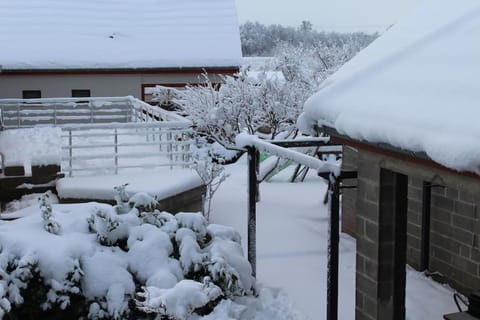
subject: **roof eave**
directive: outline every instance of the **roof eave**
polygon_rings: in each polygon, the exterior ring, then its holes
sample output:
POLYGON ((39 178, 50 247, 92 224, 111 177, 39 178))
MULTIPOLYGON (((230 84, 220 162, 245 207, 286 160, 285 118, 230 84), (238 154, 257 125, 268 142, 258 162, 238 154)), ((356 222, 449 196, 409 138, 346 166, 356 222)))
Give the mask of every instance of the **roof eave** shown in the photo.
POLYGON ((404 149, 399 148, 391 145, 387 143, 375 143, 364 140, 360 140, 352 138, 344 134, 339 133, 336 129, 328 126, 323 126, 320 130, 324 132, 330 136, 337 139, 341 139, 345 141, 349 141, 362 144, 370 147, 375 148, 386 150, 407 156, 411 157, 415 157, 420 159, 434 162, 425 152, 416 152, 404 149))
POLYGON ((142 68, 41 68, 19 69, 10 69, 0 68, 0 73, 3 75, 11 75, 54 74, 123 74, 142 73, 146 74, 165 73, 201 73, 205 72, 210 73, 217 73, 221 74, 226 73, 228 74, 238 72, 240 66, 214 66, 212 67, 207 66, 203 67, 164 67, 142 68))
POLYGON ((375 153, 384 155, 405 161, 445 171, 459 175, 466 176, 471 178, 480 179, 479 175, 473 172, 467 171, 458 171, 444 166, 434 161, 424 152, 416 152, 396 147, 386 143, 375 143, 363 140, 355 139, 340 133, 334 128, 325 125, 318 129, 329 135, 332 142, 375 153))

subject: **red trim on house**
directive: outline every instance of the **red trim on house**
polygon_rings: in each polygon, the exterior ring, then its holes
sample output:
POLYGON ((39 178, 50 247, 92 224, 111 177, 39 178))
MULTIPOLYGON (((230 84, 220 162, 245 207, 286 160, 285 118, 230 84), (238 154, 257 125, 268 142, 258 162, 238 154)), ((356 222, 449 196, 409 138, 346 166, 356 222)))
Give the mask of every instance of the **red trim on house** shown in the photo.
POLYGON ((350 146, 354 148, 395 158, 404 161, 428 167, 435 169, 442 170, 451 173, 468 177, 480 180, 480 176, 472 172, 462 171, 464 172, 459 172, 432 161, 424 159, 421 159, 412 155, 412 156, 399 152, 378 147, 365 143, 336 136, 331 136, 331 141, 334 143, 350 146))
POLYGON ((230 67, 218 68, 212 67, 210 68, 156 68, 122 69, 44 69, 14 70, 3 69, 0 73, 0 76, 29 75, 85 75, 100 74, 104 75, 133 74, 183 74, 196 73, 200 74, 204 73, 213 74, 233 74, 239 71, 239 67, 230 67))

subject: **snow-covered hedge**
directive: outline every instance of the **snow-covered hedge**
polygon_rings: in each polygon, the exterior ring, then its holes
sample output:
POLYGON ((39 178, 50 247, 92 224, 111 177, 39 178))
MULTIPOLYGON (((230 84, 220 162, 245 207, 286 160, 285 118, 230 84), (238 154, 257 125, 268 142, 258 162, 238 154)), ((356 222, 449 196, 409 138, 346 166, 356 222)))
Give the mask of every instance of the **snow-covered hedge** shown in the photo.
POLYGON ((50 206, 44 196, 39 209, 12 221, 0 221, 0 318, 35 319, 186 319, 211 313, 214 308, 241 296, 250 296, 254 294, 254 280, 249 263, 243 256, 239 234, 231 228, 218 225, 209 225, 199 213, 180 213, 175 216, 155 209, 156 202, 144 193, 133 196, 128 204, 132 209, 122 215, 117 207, 95 203, 80 205, 70 205, 69 210, 61 210, 64 206, 50 206))

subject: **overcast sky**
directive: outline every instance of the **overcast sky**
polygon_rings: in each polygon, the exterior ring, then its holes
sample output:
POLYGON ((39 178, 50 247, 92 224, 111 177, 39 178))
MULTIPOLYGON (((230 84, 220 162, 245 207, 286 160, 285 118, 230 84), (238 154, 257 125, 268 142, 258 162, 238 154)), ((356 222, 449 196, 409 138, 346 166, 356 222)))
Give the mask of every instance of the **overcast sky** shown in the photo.
POLYGON ((369 32, 382 31, 395 22, 403 15, 409 12, 420 0, 236 0, 240 22, 251 21, 258 21, 265 24, 280 24, 297 26, 304 20, 308 20, 312 22, 317 30, 348 32, 351 31, 364 31, 369 32))

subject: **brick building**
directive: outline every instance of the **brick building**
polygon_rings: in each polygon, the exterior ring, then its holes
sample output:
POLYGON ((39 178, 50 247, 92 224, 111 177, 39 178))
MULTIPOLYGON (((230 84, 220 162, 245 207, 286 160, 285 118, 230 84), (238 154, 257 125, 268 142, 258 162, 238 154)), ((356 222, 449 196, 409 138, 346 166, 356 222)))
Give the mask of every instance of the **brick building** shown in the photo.
POLYGON ((333 141, 344 145, 343 169, 358 171, 357 188, 343 190, 342 226, 344 230, 357 238, 356 285, 356 319, 405 319, 405 264, 432 275, 435 279, 447 282, 465 295, 480 287, 480 219, 478 209, 480 205, 480 133, 477 122, 480 115, 480 83, 477 78, 480 73, 480 45, 475 39, 480 32, 480 3, 467 0, 456 2, 426 0, 411 15, 394 26, 327 80, 322 89, 307 102, 298 123, 303 132, 323 131, 330 135, 333 141))

